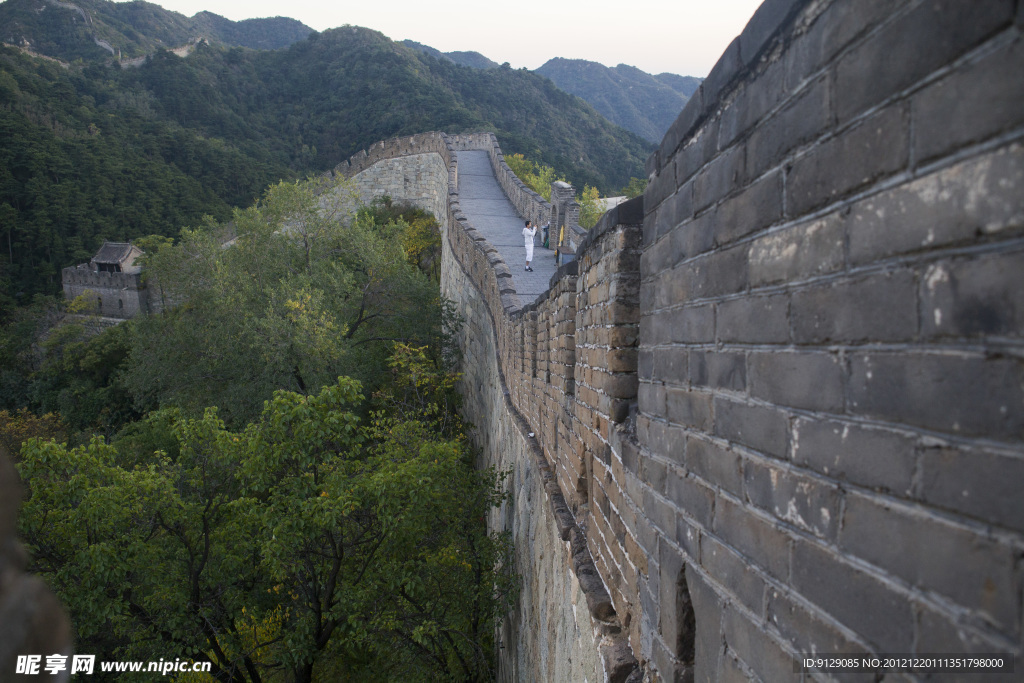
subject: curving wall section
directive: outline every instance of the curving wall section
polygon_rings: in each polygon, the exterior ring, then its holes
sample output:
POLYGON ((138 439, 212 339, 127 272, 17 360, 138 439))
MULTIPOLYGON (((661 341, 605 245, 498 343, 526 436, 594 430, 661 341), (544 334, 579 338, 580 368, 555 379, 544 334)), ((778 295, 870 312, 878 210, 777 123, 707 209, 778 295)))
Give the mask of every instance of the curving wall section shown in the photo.
MULTIPOLYGON (((646 196, 609 213, 578 245, 578 260, 560 269, 537 302, 519 301, 506 265, 460 210, 457 193, 457 149, 488 149, 500 181, 521 212, 537 220, 552 210, 508 176, 493 135, 432 137, 449 169, 443 288, 464 313, 464 390, 484 462, 514 468, 514 500, 490 522, 515 531, 525 598, 503 631, 502 670, 505 679, 806 680, 820 674, 794 671, 794 661, 809 653, 1022 654, 1024 569, 1024 366, 1024 51, 1022 3, 1013 0, 873 2, 769 0, 732 43, 649 160, 646 196)), ((353 169, 403 143, 391 142, 351 163, 353 169)))

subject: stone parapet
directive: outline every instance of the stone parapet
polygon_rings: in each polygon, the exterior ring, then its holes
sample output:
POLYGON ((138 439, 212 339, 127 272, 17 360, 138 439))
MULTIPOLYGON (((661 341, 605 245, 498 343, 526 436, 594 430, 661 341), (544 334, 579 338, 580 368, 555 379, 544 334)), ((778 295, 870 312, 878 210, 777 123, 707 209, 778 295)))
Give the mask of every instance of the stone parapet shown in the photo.
POLYGON ((764 3, 695 94, 648 163, 641 269, 637 449, 628 456, 627 508, 635 512, 646 566, 638 586, 644 610, 639 655, 665 680, 692 674, 696 680, 808 680, 792 671, 794 659, 805 653, 1001 653, 1021 657, 1024 520, 1018 492, 1024 484, 1024 331, 1021 293, 1024 289, 1024 54, 1019 3, 782 1, 764 3))
MULTIPOLYGON (((619 585, 613 574, 604 575, 598 564, 614 554, 587 534, 587 456, 571 456, 567 448, 579 450, 586 439, 594 449, 602 431, 607 438, 609 410, 625 415, 620 403, 628 398, 622 387, 604 377, 587 377, 585 388, 602 398, 593 427, 573 418, 576 368, 573 334, 578 296, 575 263, 561 269, 550 292, 524 310, 512 282, 511 273, 498 251, 474 227, 459 205, 457 151, 487 149, 500 184, 520 211, 539 218, 550 213, 551 206, 523 185, 505 164, 495 137, 489 133, 451 136, 433 133, 376 143, 334 170, 352 177, 365 201, 376 193, 429 208, 440 216, 443 230, 442 293, 454 301, 466 323, 461 332, 467 417, 476 427, 474 440, 483 452, 484 463, 512 470, 516 503, 495 514, 490 521, 492 529, 512 528, 517 549, 517 569, 524 578, 524 596, 502 631, 501 680, 638 680, 640 673, 625 629, 632 617, 619 615, 615 602, 626 606, 620 591, 613 596, 607 587, 619 585), (537 362, 522 343, 527 327, 533 336, 538 335, 537 312, 542 312, 551 344, 543 350, 544 382, 524 373, 537 362), (441 214, 428 196, 437 196, 441 182, 446 186, 447 206, 441 214), (540 391, 546 401, 538 403, 530 391, 540 391), (527 504, 540 498, 546 505, 527 504)), ((628 228, 603 224, 593 232, 598 237, 608 234, 613 253, 632 249, 634 266, 638 268, 641 212, 639 199, 632 203, 635 224, 628 228)), ((606 264, 603 240, 583 252, 606 264)), ((610 346, 607 335, 590 347, 590 360, 600 363, 596 349, 610 346)), ((639 279, 633 277, 631 298, 620 284, 620 297, 635 304, 639 279)), ((618 338, 620 347, 636 346, 636 330, 618 338)), ((597 314, 610 320, 621 313, 608 311, 597 314)))

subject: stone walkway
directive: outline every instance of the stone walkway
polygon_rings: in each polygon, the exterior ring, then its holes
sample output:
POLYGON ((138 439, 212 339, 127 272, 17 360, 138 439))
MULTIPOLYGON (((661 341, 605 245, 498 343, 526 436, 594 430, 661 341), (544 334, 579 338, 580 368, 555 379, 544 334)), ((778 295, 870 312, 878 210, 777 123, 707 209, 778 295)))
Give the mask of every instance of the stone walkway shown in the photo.
POLYGON ((524 220, 504 194, 493 173, 487 151, 458 151, 459 198, 462 209, 472 224, 498 251, 512 272, 513 283, 522 305, 529 304, 548 289, 550 278, 555 273, 554 250, 542 248, 542 230, 538 229, 532 265, 534 272, 525 272, 525 252, 523 234, 524 220))

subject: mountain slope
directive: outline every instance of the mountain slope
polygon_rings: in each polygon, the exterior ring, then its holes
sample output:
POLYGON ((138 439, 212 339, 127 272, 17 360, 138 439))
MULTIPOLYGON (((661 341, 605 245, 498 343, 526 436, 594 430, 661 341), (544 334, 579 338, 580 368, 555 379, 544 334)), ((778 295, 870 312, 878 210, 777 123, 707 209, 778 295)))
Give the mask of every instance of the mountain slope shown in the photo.
POLYGON ((402 44, 412 49, 429 55, 439 60, 450 61, 456 64, 473 68, 484 69, 498 68, 498 64, 478 52, 472 51, 456 51, 444 53, 436 49, 411 40, 402 40, 402 44))
POLYGON ((535 71, 550 79, 560 88, 585 100, 612 122, 654 143, 659 142, 691 95, 700 84, 700 79, 669 74, 652 75, 622 63, 612 69, 591 61, 554 58, 535 71))
POLYGON ((209 12, 201 12, 190 18, 148 2, 111 2, 107 0, 76 0, 69 2, 54 0, 6 0, 0 4, 0 40, 66 61, 117 56, 127 58, 143 56, 161 49, 175 48, 202 37, 227 45, 264 49, 279 49, 304 38, 313 30, 295 20, 281 17, 234 22, 209 12))
POLYGON ((182 225, 198 225, 203 214, 226 218, 232 206, 247 205, 272 181, 326 170, 377 140, 432 130, 451 132, 494 131, 507 153, 520 152, 562 170, 579 187, 590 183, 605 192, 624 186, 631 176, 641 177, 651 145, 608 122, 584 102, 558 89, 550 80, 525 70, 468 68, 416 52, 366 28, 347 27, 313 34, 283 50, 266 51, 201 44, 186 58, 160 50, 138 68, 124 70, 107 58, 64 66, 8 48, 0 50, 0 127, 0 290, 25 293, 57 291, 60 268, 84 259, 107 238, 120 241, 154 233, 174 235, 182 225))

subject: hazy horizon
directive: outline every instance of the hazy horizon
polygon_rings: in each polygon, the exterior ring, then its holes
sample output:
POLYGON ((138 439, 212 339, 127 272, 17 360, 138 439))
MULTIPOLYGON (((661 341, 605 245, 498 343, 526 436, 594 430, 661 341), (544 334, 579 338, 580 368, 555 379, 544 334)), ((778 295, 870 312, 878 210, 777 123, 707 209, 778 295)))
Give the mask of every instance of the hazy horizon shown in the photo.
POLYGON ((597 62, 609 67, 626 64, 654 74, 666 72, 686 76, 705 77, 727 46, 743 29, 761 0, 718 0, 715 4, 693 0, 651 0, 641 5, 641 12, 621 12, 622 5, 601 0, 587 3, 565 3, 558 5, 530 0, 519 1, 511 12, 507 7, 484 6, 464 0, 452 0, 426 5, 408 0, 398 0, 388 3, 368 3, 346 8, 326 5, 310 0, 296 0, 285 5, 267 0, 157 0, 155 4, 190 17, 203 10, 237 21, 249 18, 281 16, 293 18, 319 31, 348 24, 374 29, 397 41, 409 39, 445 52, 476 51, 498 63, 509 62, 512 67, 534 70, 552 58, 581 59, 597 62))

